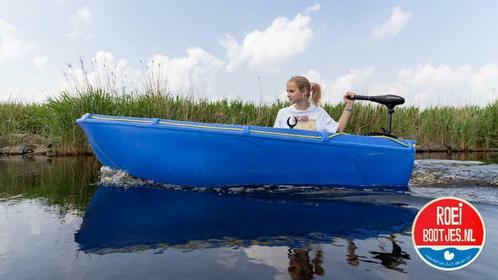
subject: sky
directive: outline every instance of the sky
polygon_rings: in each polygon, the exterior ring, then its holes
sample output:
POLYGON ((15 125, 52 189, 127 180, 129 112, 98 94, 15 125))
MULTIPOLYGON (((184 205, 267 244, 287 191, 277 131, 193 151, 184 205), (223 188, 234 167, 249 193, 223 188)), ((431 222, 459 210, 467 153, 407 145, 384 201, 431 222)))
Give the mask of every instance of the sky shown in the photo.
POLYGON ((42 102, 66 89, 71 92, 86 82, 126 93, 143 88, 150 81, 158 81, 173 94, 213 99, 231 98, 258 103, 285 99, 286 82, 294 75, 303 75, 322 86, 322 102, 339 103, 347 90, 366 95, 396 94, 405 97, 407 104, 421 107, 442 106, 486 105, 498 99, 498 1, 365 1, 190 1, 139 1, 123 0, 79 1, 75 0, 17 1, 0 0, 0 101, 42 102))

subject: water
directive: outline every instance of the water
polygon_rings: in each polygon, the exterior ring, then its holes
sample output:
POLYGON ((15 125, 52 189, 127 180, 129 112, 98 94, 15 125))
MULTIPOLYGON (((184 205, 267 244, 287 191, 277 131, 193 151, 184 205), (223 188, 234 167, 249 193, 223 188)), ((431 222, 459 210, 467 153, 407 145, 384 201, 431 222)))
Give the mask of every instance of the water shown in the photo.
POLYGON ((0 279, 265 279, 336 279, 348 278, 391 279, 492 279, 498 272, 498 240, 498 165, 486 154, 486 158, 463 158, 472 161, 423 159, 417 160, 409 193, 327 189, 312 187, 266 186, 258 188, 227 188, 219 190, 202 189, 196 190, 174 186, 161 186, 130 178, 124 173, 104 169, 91 157, 76 157, 51 159, 41 158, 22 159, 18 157, 0 158, 0 279), (438 271, 425 264, 414 251, 410 234, 412 221, 419 208, 432 198, 444 195, 454 195, 470 200, 483 216, 487 229, 486 245, 480 257, 469 267, 455 272, 438 271))

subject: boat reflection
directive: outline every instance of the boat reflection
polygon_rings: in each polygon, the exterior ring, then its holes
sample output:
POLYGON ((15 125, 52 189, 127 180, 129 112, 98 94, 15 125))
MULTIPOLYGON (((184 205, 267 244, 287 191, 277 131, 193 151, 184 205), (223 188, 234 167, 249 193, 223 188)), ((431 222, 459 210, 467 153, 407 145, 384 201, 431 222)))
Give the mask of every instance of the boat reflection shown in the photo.
POLYGON ((276 273, 284 278, 289 276, 293 279, 312 279, 325 274, 323 246, 344 247, 343 261, 354 268, 361 262, 381 265, 389 269, 404 273, 403 266, 409 257, 396 242, 393 233, 403 233, 408 229, 416 213, 416 209, 387 204, 349 201, 340 197, 332 200, 324 200, 310 199, 310 196, 292 194, 275 197, 268 195, 221 194, 214 192, 202 192, 144 187, 132 187, 100 186, 88 206, 80 228, 74 236, 81 250, 87 253, 104 255, 119 252, 135 252, 153 249, 163 253, 165 248, 179 249, 185 251, 207 248, 237 248, 244 253, 250 262, 267 265, 275 269, 276 273), (362 253, 370 256, 358 255, 355 241, 374 240, 374 248, 379 247, 379 252, 370 250, 362 253), (381 239, 389 240, 392 245, 392 252, 387 252, 388 244, 377 245, 381 239))
POLYGON ((85 213, 81 227, 74 236, 82 251, 104 254, 111 251, 128 251, 152 248, 175 246, 190 249, 209 247, 262 245, 299 247, 309 243, 330 242, 335 236, 347 239, 363 239, 401 231, 407 228, 416 214, 416 210, 397 206, 336 200, 330 201, 311 201, 303 197, 271 198, 261 196, 220 195, 216 193, 204 193, 143 187, 124 188, 120 187, 100 186, 89 204, 85 213))

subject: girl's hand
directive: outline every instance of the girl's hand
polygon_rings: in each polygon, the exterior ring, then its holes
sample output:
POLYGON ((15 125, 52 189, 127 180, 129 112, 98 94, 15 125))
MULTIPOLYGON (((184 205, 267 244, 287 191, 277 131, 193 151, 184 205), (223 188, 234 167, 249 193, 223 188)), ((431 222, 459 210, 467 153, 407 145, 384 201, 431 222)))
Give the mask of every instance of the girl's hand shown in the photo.
POLYGON ((347 106, 347 108, 352 108, 353 105, 355 100, 351 99, 348 99, 348 97, 354 97, 356 94, 353 92, 348 91, 344 96, 343 98, 347 106))

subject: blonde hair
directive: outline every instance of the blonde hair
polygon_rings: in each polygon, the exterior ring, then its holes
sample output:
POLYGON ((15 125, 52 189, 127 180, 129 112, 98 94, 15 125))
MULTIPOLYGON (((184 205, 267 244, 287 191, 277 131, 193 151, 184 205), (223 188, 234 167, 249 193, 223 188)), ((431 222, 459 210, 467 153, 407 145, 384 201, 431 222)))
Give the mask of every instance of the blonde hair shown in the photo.
POLYGON ((321 97, 321 88, 319 84, 317 83, 312 83, 306 78, 302 76, 293 76, 289 81, 296 83, 300 91, 304 91, 304 88, 311 96, 313 104, 317 105, 320 101, 321 97))

